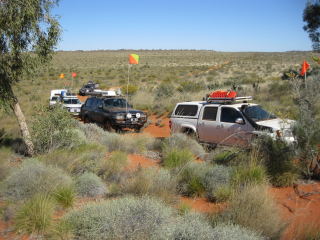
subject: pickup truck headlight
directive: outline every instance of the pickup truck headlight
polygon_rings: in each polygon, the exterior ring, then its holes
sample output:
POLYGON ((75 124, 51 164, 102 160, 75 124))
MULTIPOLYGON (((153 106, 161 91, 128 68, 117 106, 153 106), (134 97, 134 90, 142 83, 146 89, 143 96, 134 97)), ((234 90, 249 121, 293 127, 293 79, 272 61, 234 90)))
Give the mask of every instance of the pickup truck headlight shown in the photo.
POLYGON ((123 120, 124 119, 124 115, 120 114, 117 114, 116 117, 117 120, 123 120))
POLYGON ((138 112, 136 115, 136 118, 140 118, 141 116, 140 112, 139 114, 138 112))
POLYGON ((132 117, 131 113, 127 113, 127 118, 131 119, 130 118, 132 117))

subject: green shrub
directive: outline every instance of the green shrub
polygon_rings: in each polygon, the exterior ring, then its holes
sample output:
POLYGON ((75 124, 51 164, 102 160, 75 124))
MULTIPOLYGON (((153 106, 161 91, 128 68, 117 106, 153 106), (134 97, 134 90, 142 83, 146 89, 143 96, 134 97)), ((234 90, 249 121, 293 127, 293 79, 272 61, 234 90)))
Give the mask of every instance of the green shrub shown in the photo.
POLYGON ((107 189, 105 183, 102 181, 103 180, 93 173, 89 172, 86 172, 79 177, 78 178, 76 184, 76 189, 79 195, 83 197, 94 197, 106 193, 107 189))
POLYGON ((222 184, 217 186, 212 196, 215 202, 224 202, 228 201, 231 197, 233 192, 233 187, 229 184, 222 184))
POLYGON ((41 162, 35 159, 29 159, 24 162, 9 175, 3 182, 1 189, 1 195, 8 199, 14 200, 18 200, 27 199, 38 193, 40 194, 51 193, 56 189, 63 186, 68 186, 72 184, 72 179, 60 168, 49 165, 48 166, 41 162))
POLYGON ((55 211, 56 202, 46 194, 37 194, 25 203, 22 204, 17 211, 14 220, 14 228, 16 232, 28 234, 36 233, 39 234, 44 234, 49 233, 53 230, 54 224, 53 215, 55 211))
POLYGON ((13 152, 10 148, 4 147, 0 147, 0 182, 4 180, 10 173, 10 162, 11 158, 14 153, 13 152))
POLYGON ((175 199, 175 196, 177 192, 177 181, 175 176, 170 171, 163 169, 158 170, 151 168, 140 170, 135 172, 131 178, 128 178, 124 184, 124 192, 138 196, 148 195, 152 196, 156 196, 161 199, 162 199, 167 203, 173 203, 175 199))
POLYGON ((75 123, 75 119, 71 118, 69 112, 64 108, 56 106, 51 109, 49 107, 38 110, 42 112, 36 116, 32 126, 32 138, 36 152, 41 153, 47 152, 53 149, 61 147, 71 147, 79 145, 81 142, 77 132, 73 131, 73 124, 75 123))
POLYGON ((69 208, 72 207, 76 199, 76 191, 75 191, 73 186, 69 185, 71 186, 63 186, 56 188, 53 194, 53 197, 56 201, 59 204, 63 207, 65 208, 69 208))
POLYGON ((226 223, 233 223, 262 234, 262 235, 271 239, 279 239, 283 232, 287 224, 282 220, 279 210, 275 205, 273 200, 268 191, 268 186, 262 184, 256 185, 249 184, 247 185, 243 185, 234 192, 233 196, 230 201, 230 208, 221 213, 220 220, 226 223))
POLYGON ((237 186, 241 184, 253 183, 260 184, 267 183, 268 181, 267 171, 265 167, 262 165, 253 165, 249 166, 244 164, 235 167, 232 176, 232 181, 233 185, 237 186))
POLYGON ((242 227, 238 225, 221 223, 218 223, 214 228, 214 232, 212 236, 213 239, 226 240, 232 239, 247 240, 264 240, 268 239, 255 232, 242 227))
POLYGON ((164 156, 163 157, 163 166, 166 168, 171 168, 182 167, 186 164, 190 162, 194 159, 194 157, 191 151, 187 149, 175 149, 175 148, 166 152, 164 156))
POLYGON ((127 197, 117 200, 111 200, 106 202, 102 202, 98 204, 88 204, 82 209, 71 212, 65 219, 73 225, 76 237, 77 236, 84 239, 170 239, 173 233, 172 221, 173 213, 172 209, 156 199, 147 197, 140 198, 131 197, 127 197))
POLYGON ((126 153, 118 150, 114 151, 111 156, 108 160, 106 164, 106 171, 107 177, 111 177, 116 175, 120 173, 123 168, 129 164, 129 161, 126 153))

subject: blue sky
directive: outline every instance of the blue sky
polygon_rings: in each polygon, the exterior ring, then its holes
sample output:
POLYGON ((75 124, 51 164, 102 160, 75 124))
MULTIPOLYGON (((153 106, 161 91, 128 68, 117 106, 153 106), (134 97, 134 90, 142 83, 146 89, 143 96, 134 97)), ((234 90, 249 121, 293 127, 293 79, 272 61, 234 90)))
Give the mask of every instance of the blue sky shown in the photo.
POLYGON ((296 50, 307 51, 311 50, 311 42, 307 34, 302 28, 304 24, 302 20, 302 14, 307 0, 166 0, 114 0, 110 1, 104 0, 61 0, 58 6, 51 12, 60 16, 60 24, 64 30, 62 40, 56 49, 68 51, 81 50, 154 49, 194 49, 199 50, 203 49, 227 52, 241 52, 245 51, 264 52, 280 52, 296 50))

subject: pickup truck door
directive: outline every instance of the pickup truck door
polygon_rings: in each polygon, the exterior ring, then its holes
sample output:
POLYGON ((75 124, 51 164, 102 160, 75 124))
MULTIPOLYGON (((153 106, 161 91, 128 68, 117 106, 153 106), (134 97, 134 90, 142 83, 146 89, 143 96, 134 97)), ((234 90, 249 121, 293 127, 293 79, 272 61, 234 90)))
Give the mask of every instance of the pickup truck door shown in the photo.
POLYGON ((225 145, 239 146, 243 146, 247 145, 250 138, 251 134, 248 133, 249 122, 245 121, 245 119, 238 109, 231 107, 225 106, 221 106, 219 111, 220 115, 217 121, 217 127, 216 131, 218 136, 219 143, 225 145), (242 119, 242 123, 235 122, 240 119, 242 119))
POLYGON ((198 135, 200 142, 217 143, 219 142, 217 131, 219 122, 218 124, 217 120, 218 106, 214 106, 206 105, 208 106, 204 106, 200 112, 200 114, 198 122, 198 135))
POLYGON ((95 122, 102 122, 103 110, 104 109, 98 107, 101 106, 102 108, 102 100, 98 98, 96 99, 94 99, 90 113, 92 118, 95 122))

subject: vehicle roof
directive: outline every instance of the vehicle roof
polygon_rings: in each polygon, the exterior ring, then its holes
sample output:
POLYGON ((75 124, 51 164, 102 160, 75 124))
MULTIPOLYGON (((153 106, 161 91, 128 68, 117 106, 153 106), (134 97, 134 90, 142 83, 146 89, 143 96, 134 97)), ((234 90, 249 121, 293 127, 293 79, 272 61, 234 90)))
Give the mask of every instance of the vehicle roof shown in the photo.
POLYGON ((183 104, 186 105, 200 105, 204 106, 204 105, 221 106, 232 106, 236 108, 238 108, 242 106, 243 105, 259 105, 255 103, 238 103, 240 102, 230 104, 226 104, 217 102, 213 103, 209 103, 206 101, 186 101, 188 102, 183 102, 176 104, 179 105, 183 104))

